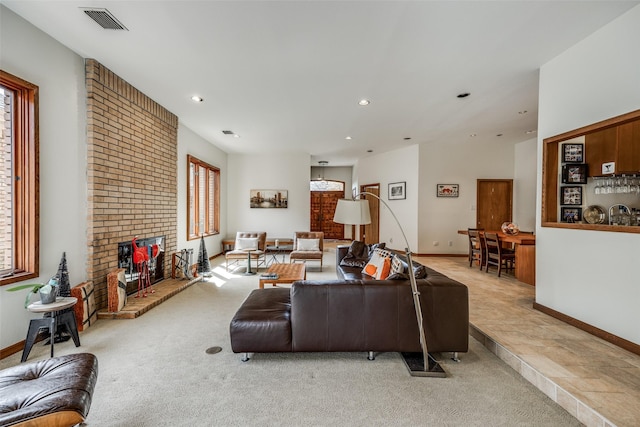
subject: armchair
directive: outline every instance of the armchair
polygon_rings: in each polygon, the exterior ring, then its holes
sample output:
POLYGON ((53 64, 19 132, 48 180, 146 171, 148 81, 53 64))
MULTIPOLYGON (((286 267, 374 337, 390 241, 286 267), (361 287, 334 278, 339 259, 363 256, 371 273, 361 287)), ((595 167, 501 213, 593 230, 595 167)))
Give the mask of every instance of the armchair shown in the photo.
POLYGON ((266 232, 237 232, 233 250, 231 250, 225 253, 226 265, 226 270, 228 271, 230 261, 236 262, 243 260, 248 261, 249 257, 253 261, 255 261, 255 266, 257 270, 261 264, 265 264, 266 232), (254 250, 248 253, 246 250, 254 247, 254 250))
POLYGON ((293 246, 293 250, 290 255, 290 262, 292 263, 298 261, 307 262, 305 261, 313 260, 320 261, 320 268, 322 271, 323 263, 323 244, 324 232, 295 232, 293 246))

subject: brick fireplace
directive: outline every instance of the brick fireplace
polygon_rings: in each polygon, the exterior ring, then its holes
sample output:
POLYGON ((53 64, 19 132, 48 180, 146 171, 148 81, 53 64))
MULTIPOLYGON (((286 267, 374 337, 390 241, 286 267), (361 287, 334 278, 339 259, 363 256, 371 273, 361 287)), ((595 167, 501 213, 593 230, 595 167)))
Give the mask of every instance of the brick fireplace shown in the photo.
MULTIPOLYGON (((107 308, 107 274, 118 265, 118 243, 131 240, 136 235, 141 239, 165 235, 165 257, 174 252, 177 245, 177 117, 93 59, 87 59, 85 63, 87 99, 88 227, 88 277, 95 285, 95 302, 98 309, 107 308)), ((170 263, 164 262, 164 277, 170 277, 170 263)))

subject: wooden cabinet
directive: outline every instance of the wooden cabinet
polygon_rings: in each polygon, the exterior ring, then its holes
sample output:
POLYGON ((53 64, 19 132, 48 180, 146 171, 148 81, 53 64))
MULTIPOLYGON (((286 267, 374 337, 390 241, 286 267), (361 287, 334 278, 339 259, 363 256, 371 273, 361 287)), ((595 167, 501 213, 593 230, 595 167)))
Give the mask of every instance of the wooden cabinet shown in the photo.
POLYGON ((640 171, 640 122, 632 122, 621 125, 617 127, 618 132, 617 139, 617 159, 616 168, 618 173, 627 172, 636 172, 640 171))
POLYGON ((640 171, 640 122, 636 121, 605 129, 585 135, 585 160, 588 165, 589 171, 589 176, 597 176, 602 175, 602 163, 615 162, 616 166, 615 171, 616 174, 640 171))

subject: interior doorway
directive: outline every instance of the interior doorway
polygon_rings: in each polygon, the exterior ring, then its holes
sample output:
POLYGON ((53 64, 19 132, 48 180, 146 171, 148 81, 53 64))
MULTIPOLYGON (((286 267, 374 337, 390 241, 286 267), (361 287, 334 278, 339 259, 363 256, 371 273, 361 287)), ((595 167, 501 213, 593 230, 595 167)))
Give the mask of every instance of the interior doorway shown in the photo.
POLYGON ((325 239, 344 239, 344 224, 334 223, 333 218, 338 200, 344 198, 344 182, 338 181, 323 181, 321 184, 316 181, 311 181, 310 202, 310 231, 323 231, 325 239))
POLYGON ((512 222, 513 194, 513 179, 477 179, 477 203, 476 228, 480 228, 486 230, 500 230, 503 222, 512 222))
MULTIPOLYGON (((361 240, 367 244, 379 243, 379 219, 380 205, 379 200, 375 197, 364 195, 360 197, 369 201, 370 214, 371 218, 371 223, 366 225, 360 226, 360 232, 361 240)), ((367 192, 379 196, 380 194, 380 184, 368 184, 360 186, 360 192, 367 192)))

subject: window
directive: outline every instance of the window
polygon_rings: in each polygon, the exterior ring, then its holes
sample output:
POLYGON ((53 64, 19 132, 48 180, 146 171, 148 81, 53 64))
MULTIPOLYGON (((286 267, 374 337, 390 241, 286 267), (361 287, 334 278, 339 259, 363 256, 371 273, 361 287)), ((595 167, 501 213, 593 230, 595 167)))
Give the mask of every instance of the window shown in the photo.
POLYGON ((38 276, 39 227, 38 146, 38 87, 19 78, 0 70, 0 164, 0 203, 3 208, 0 220, 0 285, 21 281, 38 276))
POLYGON ((314 180, 310 181, 310 191, 340 191, 344 192, 344 182, 338 181, 327 180, 321 179, 323 180, 314 180))
POLYGON ((189 155, 188 158, 188 180, 189 184, 188 197, 188 240, 196 239, 205 236, 219 233, 220 213, 220 170, 189 155))

